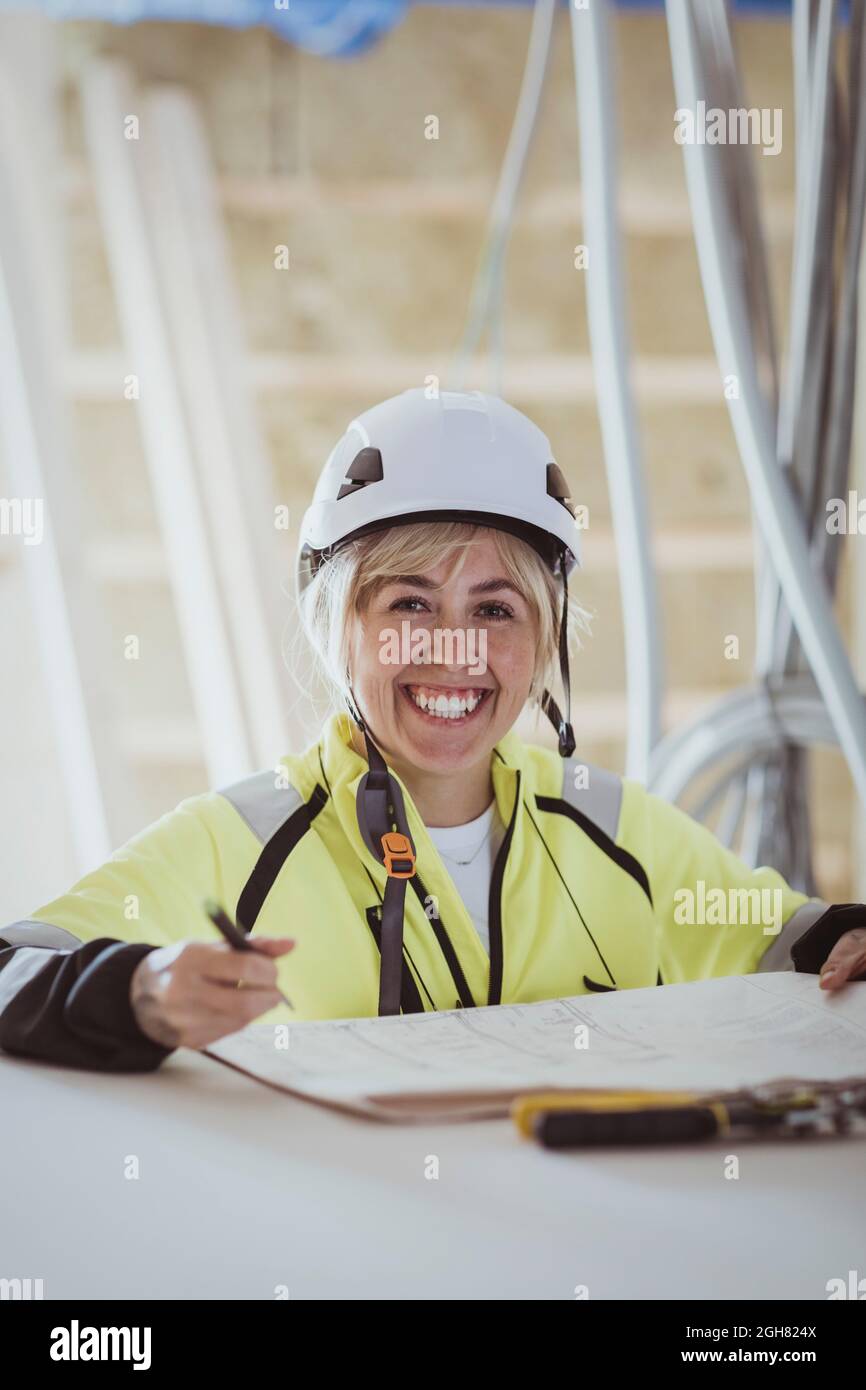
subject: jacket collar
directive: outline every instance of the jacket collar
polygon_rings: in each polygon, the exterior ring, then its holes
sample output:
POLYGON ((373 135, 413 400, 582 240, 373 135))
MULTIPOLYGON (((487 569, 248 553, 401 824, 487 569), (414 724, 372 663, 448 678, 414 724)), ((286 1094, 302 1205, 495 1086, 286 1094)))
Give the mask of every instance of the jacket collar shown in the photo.
MULTIPOLYGON (((357 824, 356 804, 357 791, 361 778, 368 769, 366 758, 357 753, 351 742, 352 719, 347 712, 341 711, 331 716, 325 725, 319 745, 322 761, 335 807, 344 829, 354 846, 363 857, 370 857, 357 824)), ((508 824, 513 813, 518 771, 524 770, 526 749, 522 739, 511 728, 496 745, 491 755, 491 776, 499 814, 504 824, 508 824)), ((411 831, 420 854, 421 843, 428 843, 428 837, 412 797, 399 775, 391 768, 392 773, 401 788, 411 831)))

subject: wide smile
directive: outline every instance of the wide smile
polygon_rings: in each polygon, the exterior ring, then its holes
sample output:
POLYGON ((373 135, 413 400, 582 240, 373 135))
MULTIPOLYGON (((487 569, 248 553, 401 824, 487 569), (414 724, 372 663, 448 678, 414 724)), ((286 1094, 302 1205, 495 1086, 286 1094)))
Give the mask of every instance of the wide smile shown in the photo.
POLYGON ((414 683, 398 685, 406 703, 420 720, 424 721, 428 726, 437 726, 442 729, 465 726, 477 719, 481 711, 486 709, 494 692, 488 688, 447 688, 414 683))

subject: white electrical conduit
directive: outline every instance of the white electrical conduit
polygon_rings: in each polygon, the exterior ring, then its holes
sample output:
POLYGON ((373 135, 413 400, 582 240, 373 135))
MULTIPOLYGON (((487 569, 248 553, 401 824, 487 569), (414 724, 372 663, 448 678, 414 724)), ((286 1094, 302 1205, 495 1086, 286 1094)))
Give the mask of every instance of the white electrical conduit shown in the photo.
MULTIPOLYGON (((81 564, 70 552, 80 541, 74 523, 50 484, 53 476, 69 491, 61 472, 68 464, 62 453, 63 431, 56 413, 60 387, 55 357, 46 338, 38 265, 32 262, 33 245, 24 226, 22 181, 35 177, 23 154, 28 145, 20 128, 12 93, 0 75, 0 207, 0 363, 0 445, 15 495, 44 503, 43 537, 40 545, 20 543, 35 619, 35 631, 56 735, 53 746, 58 782, 63 792, 77 870, 80 876, 106 859, 112 850, 100 772, 110 771, 112 748, 105 743, 109 730, 92 705, 93 687, 86 684, 70 601, 71 592, 79 590, 81 564)), ((52 779, 45 790, 50 796, 56 788, 52 779)))
MULTIPOLYGON (((737 229, 738 247, 738 263, 742 270, 751 317, 755 348, 766 362, 769 378, 765 387, 773 410, 777 409, 778 389, 778 362, 766 244, 761 218, 753 161, 742 157, 738 145, 729 144, 718 147, 718 155, 726 160, 726 182, 730 190, 732 219, 737 229)), ((712 50, 712 89, 705 66, 704 73, 707 105, 726 110, 744 108, 746 103, 742 89, 733 31, 726 0, 705 0, 706 7, 694 10, 702 51, 712 50)))
POLYGON ((777 453, 782 466, 792 467, 801 485, 810 480, 814 470, 820 408, 821 375, 815 370, 816 337, 820 331, 826 341, 828 296, 821 293, 824 268, 832 249, 832 237, 827 244, 821 234, 828 215, 832 224, 832 208, 835 183, 828 146, 834 90, 833 73, 833 22, 834 0, 822 0, 811 67, 812 81, 809 99, 810 123, 805 127, 798 122, 797 141, 805 146, 803 158, 797 165, 803 181, 798 184, 790 315, 788 364, 780 401, 777 453), (829 214, 823 204, 829 203, 829 214))
POLYGON ((811 117, 808 125, 798 120, 797 147, 803 146, 803 155, 797 158, 797 215, 795 223, 794 263, 792 278, 788 364, 780 402, 778 437, 778 456, 783 465, 792 466, 798 450, 798 426, 800 422, 808 359, 813 346, 809 334, 815 325, 809 312, 818 256, 827 254, 828 248, 819 249, 820 198, 832 80, 834 0, 821 0, 821 4, 811 65, 808 107, 811 117))
POLYGON ((124 119, 143 110, 121 63, 101 59, 84 70, 80 83, 85 132, 130 372, 137 374, 141 390, 138 412, 203 747, 208 777, 212 785, 226 784, 252 771, 254 765, 232 664, 230 647, 220 608, 216 575, 211 560, 170 339, 162 309, 152 239, 141 190, 142 162, 150 156, 151 133, 143 123, 139 140, 124 139, 124 119))
MULTIPOLYGON (((35 618, 35 627, 56 736, 54 743, 56 763, 64 796, 79 877, 107 858, 112 848, 100 778, 97 742, 103 731, 92 719, 70 610, 67 579, 58 549, 57 524, 69 523, 69 516, 55 515, 49 490, 44 485, 41 459, 45 430, 46 395, 44 379, 36 401, 30 385, 44 368, 44 355, 33 352, 15 327, 22 324, 22 311, 32 319, 34 301, 26 292, 27 280, 21 274, 21 262, 12 244, 11 219, 7 210, 0 220, 0 356, 4 364, 0 377, 0 439, 17 495, 46 501, 44 533, 40 546, 22 545, 35 618), (18 291, 28 302, 15 307, 10 274, 15 276, 18 291)), ((0 197, 6 192, 0 179, 0 197)))
POLYGON ((689 783, 707 768, 731 755, 742 753, 746 762, 757 751, 768 752, 782 746, 783 741, 803 746, 818 745, 835 746, 835 732, 821 695, 797 690, 784 690, 774 696, 770 709, 764 691, 748 688, 739 707, 732 701, 709 713, 707 721, 686 731, 677 747, 667 747, 665 762, 653 784, 653 792, 669 801, 677 801, 689 783))
MULTIPOLYGON (((823 496, 841 496, 849 477, 854 408, 860 261, 862 253, 864 212, 866 208, 866 51, 866 15, 862 4, 852 12, 849 52, 849 101, 852 109, 850 159, 847 187, 847 209, 840 289, 840 306, 832 355, 833 370, 826 444, 826 466, 823 476, 823 496)), ((834 587, 840 552, 838 540, 833 545, 826 524, 816 526, 813 543, 829 583, 834 587)))
MULTIPOLYGON (((844 484, 849 443, 853 340, 850 329, 856 304, 856 267, 862 222, 861 173, 866 162, 857 101, 865 70, 861 9, 853 17, 849 86, 851 100, 852 162, 848 201, 845 260, 833 358, 827 448, 822 456, 818 447, 820 417, 827 411, 827 401, 816 393, 812 403, 798 402, 799 414, 811 406, 813 443, 802 449, 803 432, 798 426, 797 439, 803 483, 800 490, 810 515, 813 552, 828 538, 812 513, 820 488, 829 486, 836 496, 844 484), (843 481, 827 483, 839 473, 843 481)), ((808 864, 809 850, 808 808, 797 766, 798 749, 784 748, 781 739, 765 759, 744 771, 742 782, 729 788, 733 819, 726 808, 724 833, 730 834, 742 813, 745 786, 748 790, 748 815, 743 839, 750 842, 751 862, 773 862, 784 858, 796 864, 808 864), (785 794, 786 827, 772 817, 765 831, 768 795, 777 803, 781 778, 790 784, 785 794), (782 839, 782 828, 790 839, 782 839)), ((728 14, 721 0, 709 0, 709 8, 691 12, 699 23, 703 90, 709 104, 727 108, 744 104, 729 87, 738 83, 728 14)), ((758 669, 771 670, 773 639, 781 623, 791 629, 787 605, 779 603, 778 583, 764 553, 757 554, 758 669)), ((742 175, 752 167, 740 157, 726 168, 723 175, 732 200, 731 218, 739 237, 744 237, 742 175)), ((829 238, 830 202, 835 196, 835 169, 826 142, 822 150, 820 236, 829 238)), ((822 272, 820 283, 812 283, 806 312, 814 317, 816 304, 822 315, 820 331, 827 333, 832 295, 828 275, 822 272)), ((757 289, 746 274, 747 305, 754 310, 757 289)), ((804 120, 800 109, 798 150, 802 148, 804 120)), ((756 237, 749 231, 746 243, 753 252, 756 237)), ((813 327, 808 334, 812 348, 819 334, 813 327)), ((828 560, 838 558, 838 547, 828 551, 828 560)), ((733 784, 739 776, 735 770, 726 779, 733 784)), ((745 209, 747 216, 752 210, 750 197, 745 209)))
MULTIPOLYGON (((810 540, 812 565, 826 577, 832 595, 836 574, 826 560, 820 537, 827 538, 821 506, 834 457, 839 465, 838 449, 829 446, 846 435, 845 419, 850 422, 851 399, 845 399, 845 344, 837 340, 857 280, 843 274, 837 296, 832 261, 846 153, 854 158, 854 148, 840 153, 849 131, 841 129, 835 75, 835 0, 821 0, 815 24, 807 20, 806 79, 800 92, 809 114, 798 108, 796 129, 798 210, 790 314, 791 354, 778 416, 777 459, 791 480, 810 540), (800 379, 792 379, 799 363, 800 379)), ((807 770, 803 751, 789 749, 780 754, 772 771, 755 837, 755 856, 801 867, 804 881, 811 881, 807 770), (773 812, 780 799, 786 810, 786 825, 773 812)), ((763 631, 756 664, 758 671, 800 672, 807 665, 791 614, 771 569, 765 582, 773 603, 769 636, 763 631)), ((847 240, 855 233, 858 245, 862 215, 848 198, 847 240)), ((803 0, 795 0, 795 7, 803 13, 803 0)), ((847 458, 842 460, 847 478, 847 458)))
POLYGON ((485 243, 471 294, 467 323, 449 378, 449 389, 463 391, 470 356, 475 352, 486 323, 491 322, 494 330, 495 394, 501 394, 502 357, 502 305, 505 255, 510 237, 517 199, 539 113, 549 57, 557 0, 536 0, 533 8, 526 62, 514 118, 487 227, 485 243))
MULTIPOLYGON (((722 163, 721 181, 729 206, 730 225, 736 236, 734 264, 741 277, 742 290, 749 313, 749 328, 758 381, 775 417, 778 407, 779 379, 766 252, 751 161, 734 145, 719 146, 715 157, 722 163), (759 350, 768 358, 769 382, 761 381, 759 350)), ((693 12, 702 59, 702 90, 708 107, 726 110, 745 108, 730 16, 725 0, 706 0, 706 4, 693 12)), ((767 634, 765 645, 769 649, 776 616, 777 582, 768 558, 761 546, 755 545, 755 599, 758 629, 758 653, 762 648, 762 634, 767 634)), ((747 802, 745 839, 751 842, 750 852, 756 860, 764 819, 767 790, 767 764, 760 764, 745 770, 742 803, 747 802)))
MULTIPOLYGON (((797 214, 791 291, 788 369, 781 394, 777 438, 777 459, 795 481, 803 509, 810 509, 815 483, 821 479, 824 441, 823 369, 827 361, 833 292, 832 257, 836 181, 833 163, 837 152, 829 146, 834 95, 833 48, 835 0, 820 0, 814 45, 807 62, 808 123, 797 117, 797 148, 804 152, 797 160, 797 214)), ((775 607, 771 647, 760 652, 759 670, 794 670, 801 662, 790 610, 784 605, 777 581, 773 580, 775 607)), ((810 514, 806 522, 811 541, 815 520, 810 514)), ((830 361, 831 374, 839 373, 839 363, 830 361)), ((809 0, 795 0, 795 7, 800 7, 809 0)))
MULTIPOLYGON (((758 519, 803 646, 862 801, 866 804, 866 705, 858 688, 834 618, 830 596, 822 574, 814 572, 809 560, 809 540, 789 488, 776 465, 772 422, 758 387, 747 329, 747 312, 736 290, 735 270, 731 262, 731 234, 722 197, 711 166, 713 146, 684 145, 685 166, 708 312, 722 375, 737 375, 740 397, 729 401, 731 418, 758 519)), ((678 106, 694 109, 701 96, 698 59, 688 0, 667 0, 671 55, 678 106)))
POLYGON ((145 127, 154 158, 144 185, 169 325, 198 466, 199 486, 209 524, 214 566, 220 577, 224 609, 227 614, 256 766, 269 768, 288 747, 280 678, 280 635, 288 606, 281 600, 273 497, 269 495, 269 465, 250 405, 245 372, 245 349, 231 283, 232 272, 204 135, 193 99, 184 90, 165 86, 148 95, 143 106, 145 127))
MULTIPOLYGON (((768 771, 777 778, 780 774, 774 763, 778 750, 778 743, 767 748, 763 755, 763 761, 756 763, 755 759, 761 756, 761 752, 751 748, 746 758, 728 768, 722 775, 717 783, 690 812, 696 820, 704 822, 715 804, 724 796, 724 800, 715 832, 717 838, 744 859, 743 845, 745 834, 738 832, 747 800, 748 790, 748 773, 755 767, 765 767, 767 757, 774 760, 768 767, 768 771)), ((759 860, 746 858, 746 862, 753 864, 762 863, 778 867, 776 850, 759 860)), ((778 820, 783 826, 788 818, 786 806, 785 812, 778 820)), ((808 832, 808 823, 803 829, 808 832)))
POLYGON ((804 176, 805 144, 799 133, 809 128, 809 101, 811 77, 810 59, 812 24, 812 0, 792 0, 791 31, 795 117, 797 125, 798 137, 795 143, 795 187, 802 187, 804 176))
POLYGON ((607 1, 596 0, 586 9, 570 9, 579 131, 584 235, 590 257, 585 281, 596 390, 617 549, 627 677, 628 734, 626 776, 646 782, 652 751, 659 737, 661 694, 661 635, 650 542, 650 526, 643 482, 635 408, 629 373, 630 363, 622 282, 622 251, 616 202, 617 174, 616 142, 617 108, 609 52, 607 1))
POLYGON ((702 797, 689 812, 697 821, 703 823, 718 801, 725 796, 728 800, 723 810, 719 827, 715 835, 722 843, 731 846, 744 808, 747 785, 745 774, 753 763, 753 755, 750 751, 749 756, 729 765, 709 791, 705 792, 702 797))
MULTIPOLYGON (((840 370, 830 353, 830 336, 836 309, 831 256, 825 252, 834 245, 839 186, 835 74, 835 0, 821 0, 816 24, 806 24, 805 81, 798 94, 806 102, 808 117, 798 108, 796 126, 797 176, 797 214, 789 319, 791 348, 777 415, 777 463, 790 483, 814 551, 816 501, 822 492, 830 383, 840 370)), ((759 804, 750 797, 749 851, 753 858, 779 863, 790 875, 798 871, 805 886, 812 878, 805 758, 801 750, 788 748, 766 765, 761 777, 759 804), (780 800, 787 812, 783 822, 775 812, 780 800)), ((807 664, 788 608, 771 564, 764 566, 762 576, 771 622, 761 630, 756 653, 757 673, 802 671, 807 664)), ((750 786, 759 782, 756 774, 751 773, 750 786)))
POLYGON ((0 440, 6 478, 15 496, 44 503, 44 533, 40 544, 19 544, 31 607, 20 623, 31 621, 39 654, 52 727, 46 737, 53 768, 43 790, 64 800, 74 870, 81 877, 111 854, 113 814, 123 812, 135 818, 137 799, 120 755, 107 680, 111 639, 97 587, 87 570, 85 499, 68 445, 68 407, 64 395, 63 369, 68 337, 68 307, 64 301, 64 220, 60 192, 61 145, 56 26, 43 16, 0 16, 0 362, 0 440))
MULTIPOLYGON (((795 676, 771 676, 765 684, 752 684, 734 690, 715 701, 698 722, 672 730, 663 741, 667 755, 675 758, 681 756, 682 750, 695 741, 702 744, 706 737, 713 738, 713 728, 741 720, 753 706, 758 705, 765 709, 771 705, 775 708, 784 700, 789 708, 791 701, 821 702, 813 677, 807 673, 795 676)), ((666 782, 667 776, 667 758, 658 771, 659 779, 666 782)), ((833 728, 824 709, 821 720, 822 727, 833 728)))
MULTIPOLYGON (((835 286, 836 205, 839 193, 840 136, 836 114, 835 31, 825 48, 823 38, 826 26, 820 19, 834 8, 823 0, 813 40, 822 47, 809 55, 809 127, 797 126, 798 144, 803 144, 803 185, 797 188, 798 207, 817 210, 813 225, 800 240, 803 218, 798 216, 791 293, 791 349, 789 361, 789 394, 783 394, 778 447, 779 463, 789 468, 805 519, 815 559, 816 529, 823 519, 814 512, 814 502, 823 496, 830 394, 841 365, 833 359, 831 336, 837 315, 844 303, 842 290, 837 297, 835 286), (793 378, 799 357, 802 362, 800 380, 793 378)), ((803 656, 790 612, 777 588, 777 609, 770 662, 774 670, 803 669, 803 656)))
MULTIPOLYGON (((737 831, 741 821, 746 801, 747 789, 746 769, 741 762, 736 768, 734 774, 727 787, 725 800, 716 829, 716 835, 720 842, 732 848, 736 844, 737 831)), ((703 813, 698 809, 695 814, 696 819, 703 820, 703 813)))

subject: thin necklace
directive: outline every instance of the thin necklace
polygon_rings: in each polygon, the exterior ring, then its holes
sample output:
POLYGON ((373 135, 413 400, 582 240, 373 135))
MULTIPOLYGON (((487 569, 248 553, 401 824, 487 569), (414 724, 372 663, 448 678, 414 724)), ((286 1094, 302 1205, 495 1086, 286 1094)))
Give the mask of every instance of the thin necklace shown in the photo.
POLYGON ((442 857, 459 866, 467 866, 473 862, 478 855, 490 836, 493 826, 491 820, 491 825, 476 849, 468 859, 458 859, 448 854, 441 850, 439 852, 442 857))

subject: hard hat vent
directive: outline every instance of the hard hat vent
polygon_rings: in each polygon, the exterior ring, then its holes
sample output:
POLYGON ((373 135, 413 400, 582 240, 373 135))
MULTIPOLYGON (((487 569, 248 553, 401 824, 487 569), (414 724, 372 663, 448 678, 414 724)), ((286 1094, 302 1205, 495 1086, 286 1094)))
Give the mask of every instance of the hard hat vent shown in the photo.
POLYGON ((365 447, 358 452, 346 472, 344 482, 337 495, 337 500, 354 493, 372 482, 382 481, 384 476, 381 453, 376 447, 365 447))
POLYGON ((575 519, 576 517, 575 507, 571 499, 570 487, 562 471, 555 462, 549 462, 546 468, 546 489, 548 494, 563 505, 575 519))

